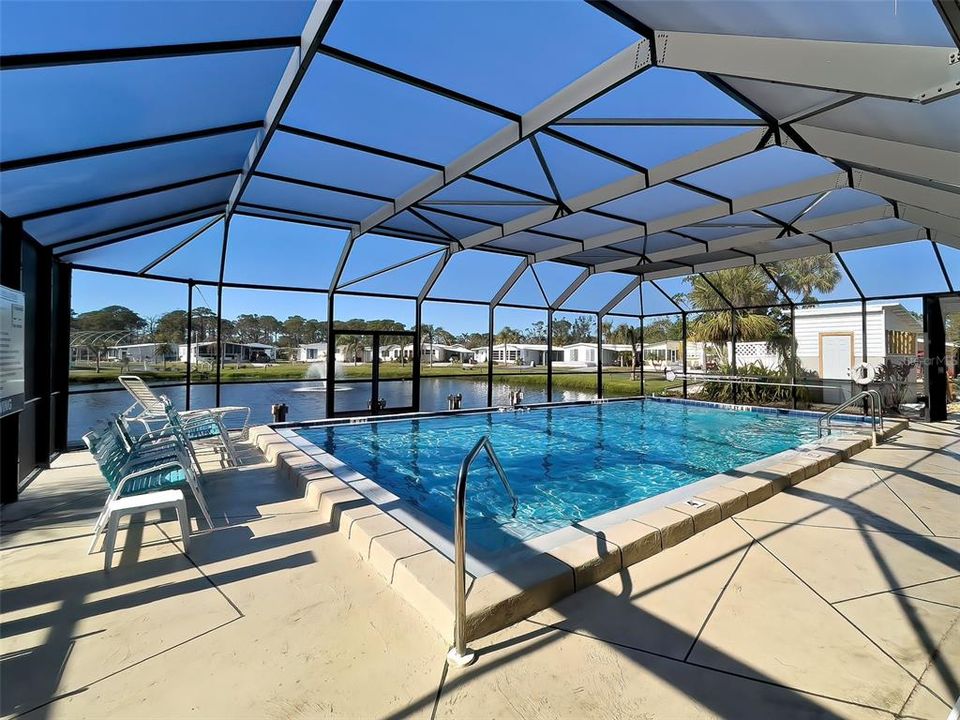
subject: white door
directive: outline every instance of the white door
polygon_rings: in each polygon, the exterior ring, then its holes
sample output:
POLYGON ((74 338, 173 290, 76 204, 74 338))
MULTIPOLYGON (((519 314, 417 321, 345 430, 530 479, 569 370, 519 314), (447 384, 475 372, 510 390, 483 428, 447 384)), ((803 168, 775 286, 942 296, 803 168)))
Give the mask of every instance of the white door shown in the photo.
POLYGON ((849 379, 851 366, 853 337, 849 335, 821 335, 822 358, 822 377, 834 379, 849 379))
POLYGON ((850 383, 849 383, 853 345, 853 337, 849 335, 821 335, 821 359, 822 371, 821 376, 824 380, 823 401, 830 404, 839 404, 851 396, 850 383))

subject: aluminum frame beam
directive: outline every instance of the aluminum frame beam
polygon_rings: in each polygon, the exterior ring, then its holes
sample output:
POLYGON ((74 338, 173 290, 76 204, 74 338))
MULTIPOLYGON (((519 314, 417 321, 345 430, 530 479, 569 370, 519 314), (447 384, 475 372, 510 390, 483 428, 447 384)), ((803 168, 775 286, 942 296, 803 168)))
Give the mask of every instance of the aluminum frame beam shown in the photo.
MULTIPOLYGON (((654 185, 672 180, 686 174, 748 154, 756 150, 758 144, 768 133, 767 128, 756 128, 741 135, 713 145, 691 154, 649 169, 646 174, 638 173, 567 200, 568 207, 575 212, 590 209, 597 205, 612 201, 654 185)), ((461 240, 461 244, 466 248, 501 239, 515 233, 530 229, 555 219, 555 212, 551 207, 533 212, 501 225, 476 233, 461 240)), ((537 255, 537 259, 553 259, 537 255)), ((629 239, 636 238, 635 230, 629 239)), ((563 255, 573 253, 564 251, 563 255)))
POLYGON ((925 103, 960 91, 960 64, 956 64, 957 52, 954 48, 728 35, 657 30, 654 35, 657 66, 808 87, 830 91, 851 93, 925 103))
POLYGON ((133 47, 17 54, 0 56, 0 70, 18 70, 44 68, 96 63, 110 63, 124 61, 156 59, 289 48, 295 47, 299 42, 299 38, 295 36, 280 36, 274 37, 133 47))
MULTIPOLYGON (((777 251, 719 261, 703 263, 694 263, 692 268, 684 267, 639 274, 643 281, 649 281, 737 267, 756 265, 783 260, 827 254, 831 251, 825 245, 819 244, 791 250, 777 251)), ((921 228, 912 228, 837 241, 834 245, 834 253, 845 252, 853 250, 927 239, 927 232, 921 228)))
POLYGON ((158 265, 162 263, 212 227, 223 218, 220 216, 216 216, 209 221, 154 259, 141 268, 137 274, 143 275, 149 272, 158 265))
POLYGON ((874 167, 960 186, 960 153, 952 151, 921 146, 802 124, 795 124, 791 127, 821 156, 860 166, 874 167))
POLYGON ((875 194, 900 203, 904 203, 947 216, 960 218, 960 193, 951 191, 905 179, 898 178, 864 169, 854 169, 851 173, 851 187, 875 194))
POLYGON ((270 140, 279 127, 283 114, 292 100, 314 57, 326 33, 332 24, 342 4, 342 0, 316 0, 300 37, 298 47, 291 57, 270 103, 260 131, 253 142, 245 160, 243 171, 234 186, 226 206, 225 217, 228 221, 234 211, 259 164, 270 140))
POLYGON ((562 306, 590 276, 592 273, 590 269, 585 269, 582 273, 575 278, 568 286, 554 301, 548 305, 548 310, 553 311, 559 310, 562 306))
POLYGON ((652 65, 652 58, 649 41, 643 39, 631 45, 521 116, 518 122, 510 122, 507 126, 448 164, 439 171, 396 199, 393 204, 371 214, 360 223, 357 234, 367 232, 455 180, 469 173, 478 167, 521 142, 529 136, 615 87, 631 79, 652 65))
POLYGON ((497 306, 509 292, 531 264, 529 256, 521 260, 513 271, 493 297, 490 302, 490 307, 493 308, 497 306))
POLYGON ((960 218, 956 218, 906 204, 897 203, 900 219, 925 227, 931 231, 937 231, 960 236, 960 218))
MULTIPOLYGON (((845 172, 836 172, 766 191, 764 191, 732 200, 732 208, 721 202, 659 219, 647 223, 647 236, 673 230, 708 220, 721 218, 733 214, 799 198, 825 191, 847 186, 849 178, 845 172)), ((641 238, 634 230, 629 228, 584 239, 584 249, 594 249, 641 238)), ((572 253, 563 247, 537 254, 537 261, 559 258, 572 253)))
MULTIPOLYGON (((639 276, 632 280, 598 311, 599 316, 605 316, 610 312, 633 292, 638 289, 642 281, 639 276)), ((638 313, 639 311, 639 298, 638 300, 638 313)))

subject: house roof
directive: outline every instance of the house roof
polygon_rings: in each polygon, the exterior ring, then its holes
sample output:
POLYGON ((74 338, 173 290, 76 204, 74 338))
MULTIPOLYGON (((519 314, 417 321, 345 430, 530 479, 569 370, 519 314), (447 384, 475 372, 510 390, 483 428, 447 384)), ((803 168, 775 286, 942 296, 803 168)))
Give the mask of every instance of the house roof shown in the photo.
MULTIPOLYGON (((859 315, 861 312, 861 303, 854 304, 829 304, 801 307, 797 307, 794 312, 796 316, 810 318, 824 316, 846 314, 853 313, 859 315)), ((901 308, 906 311, 900 303, 896 302, 873 302, 865 304, 867 313, 875 313, 882 312, 887 309, 901 308)))

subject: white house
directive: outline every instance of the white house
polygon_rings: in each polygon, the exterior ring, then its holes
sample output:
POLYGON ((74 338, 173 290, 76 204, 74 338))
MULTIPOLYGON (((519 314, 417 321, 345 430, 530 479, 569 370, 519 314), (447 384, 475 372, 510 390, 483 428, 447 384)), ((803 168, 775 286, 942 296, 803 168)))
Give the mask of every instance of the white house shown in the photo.
MULTIPOLYGON (((357 363, 371 363, 373 360, 373 349, 371 346, 355 347, 347 345, 337 345, 336 351, 335 360, 340 362, 357 363)), ((381 348, 381 358, 383 352, 384 348, 381 348)))
MULTIPOLYGON (((434 343, 424 343, 421 347, 421 362, 448 363, 456 361, 467 362, 474 358, 475 352, 461 345, 450 345, 434 343)), ((407 345, 405 349, 412 352, 412 346, 407 345)))
POLYGON ((297 349, 297 360, 300 362, 314 362, 325 361, 327 354, 327 346, 326 342, 311 343, 301 344, 297 349))
MULTIPOLYGON (((820 378, 849 379, 851 368, 863 360, 863 323, 862 308, 859 303, 855 305, 825 305, 795 309, 795 332, 798 359, 804 369, 815 372, 820 378)), ((866 306, 866 362, 872 365, 881 365, 888 357, 895 360, 916 359, 919 339, 922 334, 922 323, 899 303, 871 303, 866 306)))
MULTIPOLYGON (((569 367, 597 367, 597 344, 589 342, 580 342, 567 345, 562 348, 562 360, 554 362, 554 366, 569 367)), ((602 352, 601 363, 606 366, 614 366, 622 363, 629 367, 629 354, 635 351, 633 346, 628 344, 620 344, 604 343, 601 348, 602 352), (627 354, 625 360, 623 354, 627 354)))
POLYGON ((169 343, 139 343, 133 344, 117 345, 107 348, 105 352, 105 357, 108 361, 153 364, 159 364, 165 359, 169 360, 177 358, 176 346, 169 343))
MULTIPOLYGON (((269 344, 251 343, 223 342, 222 347, 222 356, 223 362, 239 362, 268 363, 276 361, 278 348, 269 344)), ((192 363, 205 362, 212 363, 216 361, 217 344, 214 340, 190 344, 190 358, 192 363)), ((188 344, 179 344, 178 349, 178 359, 183 362, 187 361, 188 344)))
MULTIPOLYGON (((546 344, 513 343, 494 343, 492 357, 493 363, 529 366, 545 365, 548 348, 546 344)), ((487 362, 488 348, 485 346, 473 349, 475 360, 479 363, 487 362)), ((560 348, 554 350, 554 361, 562 360, 564 352, 560 348)))
MULTIPOLYGON (((863 307, 859 304, 825 305, 795 309, 795 333, 798 360, 804 370, 811 371, 823 379, 849 380, 852 367, 863 361, 864 339, 863 307)), ((918 346, 922 333, 922 322, 900 304, 893 302, 879 302, 866 305, 866 362, 874 366, 881 365, 888 359, 899 361, 915 361, 918 356, 918 346)), ((846 388, 843 393, 823 397, 825 401, 835 402, 848 395, 846 388)), ((904 399, 908 402, 915 398, 916 390, 912 389, 904 399)), ((917 368, 911 372, 908 382, 917 380, 917 368)))

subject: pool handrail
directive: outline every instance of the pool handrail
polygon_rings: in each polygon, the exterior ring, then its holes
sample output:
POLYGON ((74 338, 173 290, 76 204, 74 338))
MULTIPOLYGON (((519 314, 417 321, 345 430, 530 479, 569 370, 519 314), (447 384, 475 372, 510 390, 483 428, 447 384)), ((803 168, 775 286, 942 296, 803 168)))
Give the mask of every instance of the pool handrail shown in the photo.
POLYGON ((817 422, 818 438, 823 438, 825 428, 827 433, 832 435, 831 419, 837 415, 843 410, 862 400, 867 400, 870 406, 873 444, 875 447, 878 437, 877 432, 878 424, 882 433, 884 426, 882 399, 879 392, 874 389, 865 389, 837 406, 819 418, 817 422))
POLYGON ((469 469, 481 449, 485 450, 504 487, 512 502, 512 516, 515 517, 518 509, 518 499, 496 454, 488 435, 483 435, 461 462, 455 492, 454 529, 455 574, 455 612, 454 645, 449 651, 447 657, 452 664, 461 667, 471 664, 476 658, 475 654, 466 648, 466 569, 465 565, 466 525, 465 513, 467 480, 469 469))

